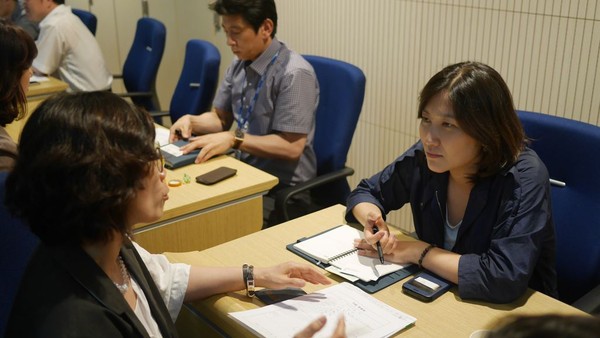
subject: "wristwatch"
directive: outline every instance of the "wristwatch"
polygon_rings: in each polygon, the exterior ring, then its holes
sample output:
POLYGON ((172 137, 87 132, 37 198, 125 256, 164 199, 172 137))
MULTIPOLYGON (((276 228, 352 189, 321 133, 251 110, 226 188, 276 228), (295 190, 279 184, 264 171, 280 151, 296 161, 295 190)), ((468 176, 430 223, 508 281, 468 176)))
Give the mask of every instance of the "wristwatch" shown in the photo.
POLYGON ((235 131, 234 136, 234 143, 232 147, 234 149, 239 149, 240 146, 244 140, 244 136, 245 136, 244 132, 239 128, 238 127, 235 131))
POLYGON ((253 265, 247 264, 243 264, 243 278, 246 288, 246 295, 249 297, 254 297, 255 295, 255 288, 254 273, 253 269, 254 269, 253 265))

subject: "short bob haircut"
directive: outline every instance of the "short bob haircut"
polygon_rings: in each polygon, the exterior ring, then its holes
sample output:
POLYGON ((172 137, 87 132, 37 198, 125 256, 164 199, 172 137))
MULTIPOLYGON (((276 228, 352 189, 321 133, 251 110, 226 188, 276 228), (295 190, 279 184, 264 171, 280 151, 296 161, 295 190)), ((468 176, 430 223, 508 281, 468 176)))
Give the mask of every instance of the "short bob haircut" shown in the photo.
POLYGON ((23 117, 26 110, 26 94, 23 90, 20 84, 21 78, 24 72, 30 68, 33 60, 37 55, 37 48, 32 38, 24 30, 1 19, 0 20, 0 126, 4 127, 15 120, 23 117))
POLYGON ((155 128, 148 113, 133 106, 116 95, 108 92, 62 93, 47 99, 32 114, 22 132, 19 145, 19 155, 14 170, 9 174, 6 184, 6 204, 14 214, 25 219, 34 233, 47 245, 71 246, 109 241, 114 230, 124 234, 129 233, 131 225, 126 224, 127 211, 132 200, 140 189, 144 189, 142 180, 149 175, 159 157, 154 144, 155 128))
POLYGON ((251 25, 256 33, 257 33, 260 27, 266 19, 270 19, 273 23, 273 31, 270 38, 274 38, 277 30, 277 23, 278 19, 276 7, 274 0, 217 0, 209 5, 209 9, 214 11, 221 16, 226 15, 241 15, 243 19, 251 25))
POLYGON ((489 66, 482 63, 466 61, 447 66, 432 77, 421 91, 419 99, 418 117, 422 119, 422 112, 430 100, 439 93, 446 92, 453 109, 456 120, 462 130, 481 144, 481 150, 478 171, 470 180, 475 181, 482 178, 492 176, 515 163, 526 142, 524 131, 520 121, 516 113, 510 91, 499 73, 489 66))

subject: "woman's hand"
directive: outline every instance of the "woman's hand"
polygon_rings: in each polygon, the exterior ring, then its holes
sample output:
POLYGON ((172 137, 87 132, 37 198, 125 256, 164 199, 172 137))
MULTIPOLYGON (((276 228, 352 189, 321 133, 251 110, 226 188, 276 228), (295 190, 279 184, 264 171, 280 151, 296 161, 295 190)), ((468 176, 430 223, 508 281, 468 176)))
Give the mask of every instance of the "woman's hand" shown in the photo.
POLYGON ((315 268, 307 264, 292 262, 287 262, 271 267, 264 268, 254 267, 254 275, 257 286, 268 288, 279 289, 289 287, 293 287, 302 288, 308 282, 314 284, 331 284, 331 281, 315 268))
MULTIPOLYGON (((389 252, 385 252, 384 256, 386 261, 402 264, 417 263, 421 253, 428 244, 424 242, 416 240, 414 241, 400 241, 392 235, 390 236, 394 238, 394 248, 389 252)), ((378 256, 377 250, 372 247, 368 242, 363 239, 358 239, 354 241, 354 246, 359 249, 358 253, 359 255, 377 258, 378 256)))
MULTIPOLYGON (((311 323, 304 329, 296 334, 293 338, 308 338, 312 337, 325 326, 327 320, 325 316, 322 316, 317 319, 311 323)), ((343 317, 340 317, 336 328, 331 337, 332 338, 346 338, 345 329, 345 321, 343 317)))
POLYGON ((393 251, 398 247, 398 239, 390 233, 389 229, 380 212, 371 211, 367 215, 364 227, 364 231, 366 243, 368 243, 376 252, 376 245, 378 240, 382 248, 384 255, 393 253, 393 251), (376 226, 378 231, 373 230, 376 226))

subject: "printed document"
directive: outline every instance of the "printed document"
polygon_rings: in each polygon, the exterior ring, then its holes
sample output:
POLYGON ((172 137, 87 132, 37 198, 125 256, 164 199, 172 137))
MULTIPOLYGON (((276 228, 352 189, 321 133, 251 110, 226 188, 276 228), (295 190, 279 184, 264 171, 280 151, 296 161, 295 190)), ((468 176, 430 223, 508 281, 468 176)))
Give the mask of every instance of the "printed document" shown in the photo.
POLYGON ((341 315, 345 318, 347 337, 360 337, 371 338, 388 337, 414 323, 417 319, 388 305, 348 283, 344 282, 316 292, 278 303, 251 310, 229 313, 229 315, 255 334, 264 337, 291 337, 321 315, 325 315, 327 319, 326 326, 313 337, 331 337, 341 315))

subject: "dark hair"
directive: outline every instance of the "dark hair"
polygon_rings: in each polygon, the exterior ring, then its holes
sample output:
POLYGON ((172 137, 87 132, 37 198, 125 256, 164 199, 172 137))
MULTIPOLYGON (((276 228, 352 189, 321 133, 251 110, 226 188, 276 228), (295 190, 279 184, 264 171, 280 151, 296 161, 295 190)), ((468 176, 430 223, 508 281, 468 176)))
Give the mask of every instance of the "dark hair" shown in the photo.
POLYGON ((550 337, 573 338, 588 338, 597 337, 600 333, 600 318, 591 316, 547 314, 548 315, 524 316, 509 316, 499 323, 498 328, 488 333, 487 338, 543 338, 550 337))
POLYGON ((143 189, 142 182, 153 167, 152 161, 159 158, 154 145, 155 127, 148 113, 135 107, 116 95, 108 92, 82 92, 73 94, 63 93, 49 98, 34 111, 23 129, 19 144, 19 155, 14 169, 8 177, 6 184, 6 204, 14 214, 25 219, 33 231, 45 243, 51 245, 80 245, 86 242, 104 242, 109 240, 114 230, 124 234, 130 231, 126 222, 126 213, 130 203, 139 189, 143 189))
POLYGON ((460 62, 446 67, 432 77, 420 92, 418 116, 421 119, 424 108, 433 97, 442 92, 447 92, 448 98, 453 108, 457 122, 464 132, 472 137, 482 145, 478 171, 471 180, 494 175, 515 162, 525 144, 525 135, 519 119, 516 113, 510 91, 499 73, 489 66, 478 62, 460 62))
POLYGON ((273 30, 271 34, 271 38, 274 38, 277 30, 277 12, 274 0, 217 0, 210 4, 209 8, 220 15, 240 15, 253 27, 255 32, 258 32, 260 27, 266 19, 271 19, 273 22, 273 30))
POLYGON ((59 5, 63 4, 66 2, 63 0, 53 0, 53 2, 59 5))
POLYGON ((37 55, 37 49, 35 43, 29 34, 19 27, 0 19, 0 126, 5 126, 17 119, 22 118, 26 111, 26 94, 21 87, 20 82, 24 72, 30 68, 33 60, 37 55))

